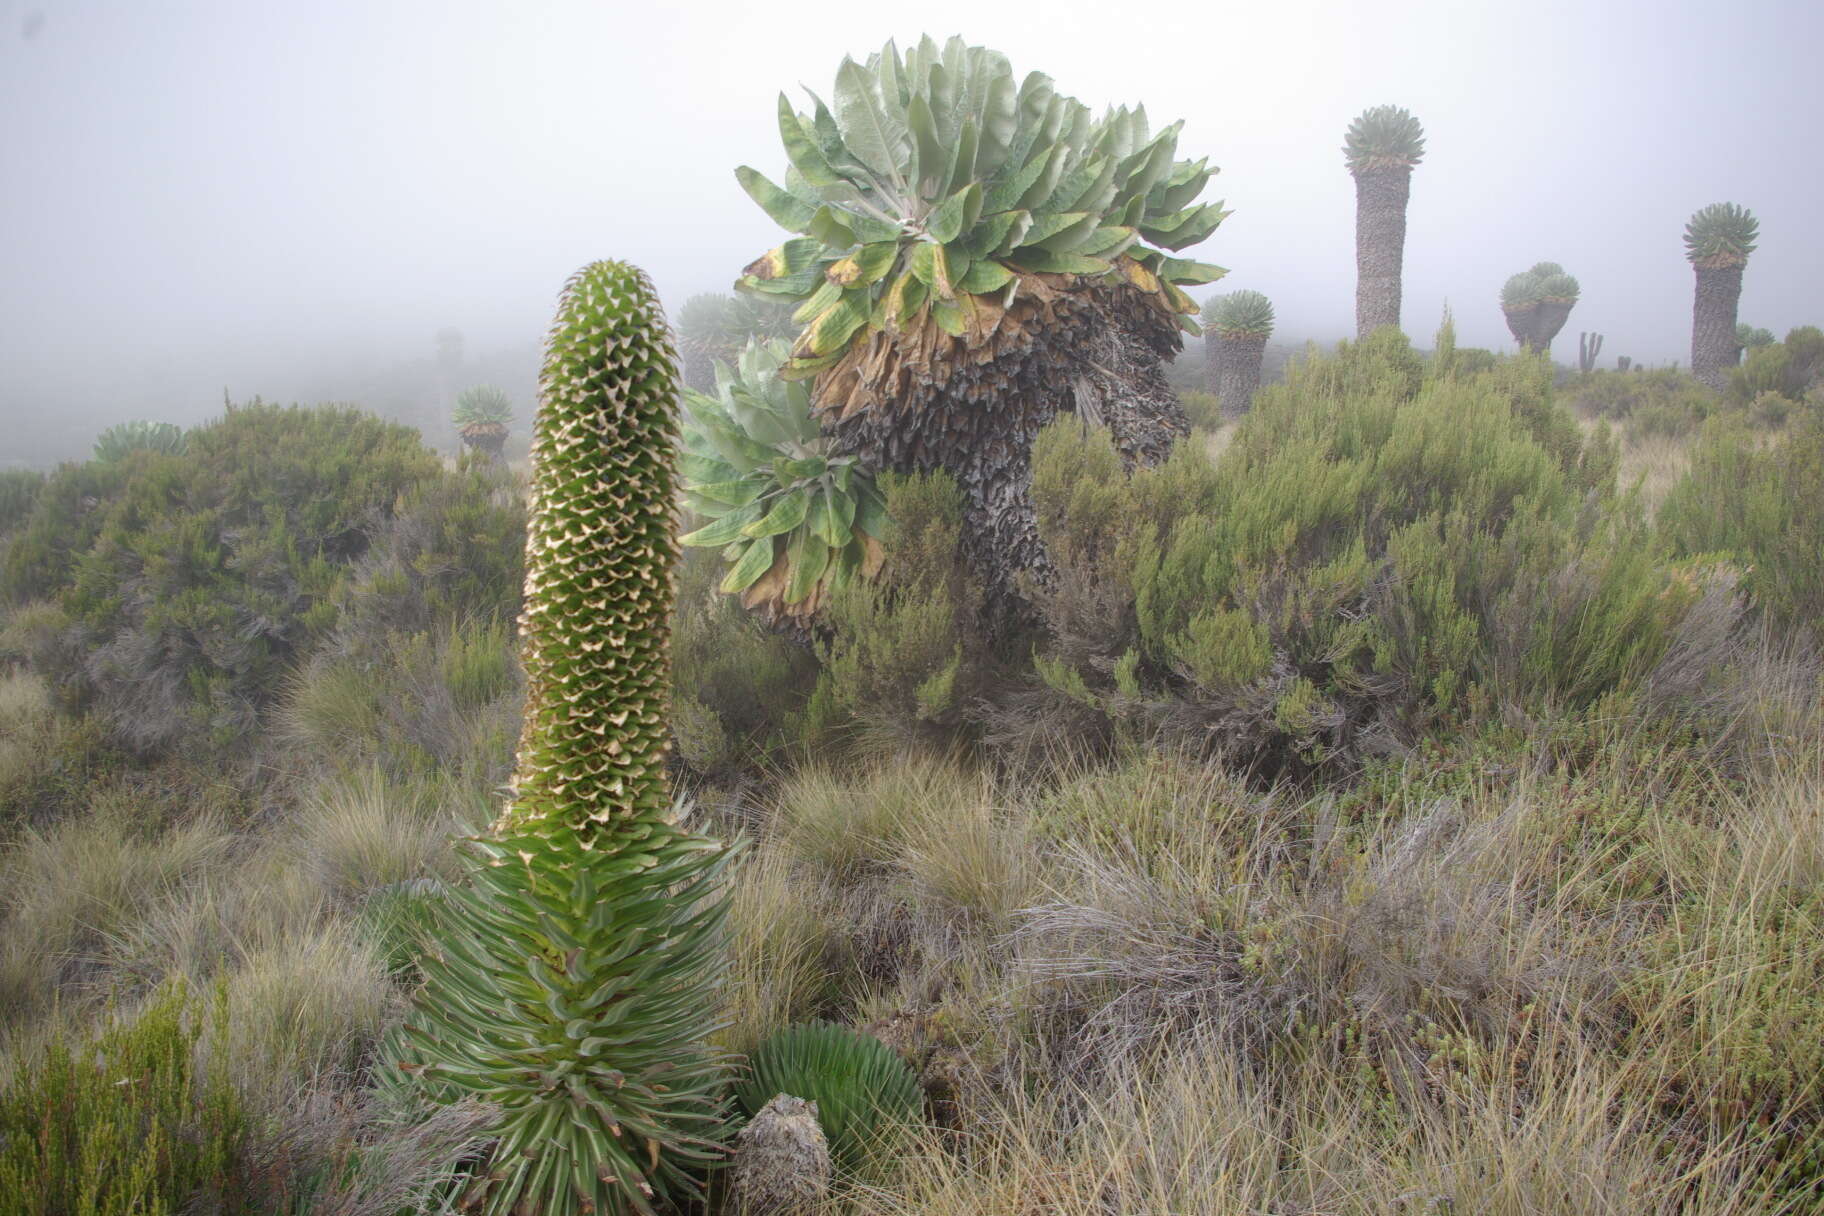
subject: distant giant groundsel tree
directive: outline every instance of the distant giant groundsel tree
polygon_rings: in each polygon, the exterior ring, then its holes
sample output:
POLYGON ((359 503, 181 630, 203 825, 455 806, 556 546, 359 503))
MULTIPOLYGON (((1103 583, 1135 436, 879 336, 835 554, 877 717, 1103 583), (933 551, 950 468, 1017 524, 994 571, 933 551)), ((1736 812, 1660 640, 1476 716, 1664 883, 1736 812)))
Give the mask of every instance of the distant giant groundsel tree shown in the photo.
POLYGON ((734 301, 730 296, 717 293, 704 293, 689 297, 677 314, 678 347, 682 360, 684 386, 698 392, 709 393, 714 391, 714 361, 728 358, 727 330, 734 301))
POLYGON ((704 394, 713 394, 716 389, 715 364, 719 361, 732 366, 749 339, 790 341, 797 333, 791 321, 794 306, 748 295, 733 297, 715 292, 690 296, 678 313, 678 345, 682 358, 685 387, 704 394))
POLYGON ((1716 203, 1696 211, 1687 224, 1684 237, 1688 257, 1696 273, 1691 361, 1692 376, 1719 392, 1726 386, 1728 369, 1741 361, 1737 333, 1737 312, 1744 268, 1754 248, 1759 226, 1751 212, 1733 203, 1716 203))
POLYGON ((465 389, 456 398, 452 419, 464 444, 483 454, 493 463, 501 460, 512 412, 511 400, 504 391, 494 385, 482 384, 465 389))
POLYGON ((1369 108, 1354 120, 1346 134, 1344 154, 1357 188, 1356 254, 1358 274, 1356 313, 1359 339, 1384 326, 1400 324, 1403 256, 1411 173, 1424 151, 1423 129, 1419 121, 1403 108, 1388 105, 1369 108))
POLYGON ((1247 413, 1260 384, 1264 347, 1273 327, 1274 315, 1269 299, 1258 291, 1242 290, 1214 297, 1206 303, 1203 313, 1206 332, 1214 336, 1215 353, 1220 370, 1218 392, 1224 418, 1235 418, 1247 413))
POLYGON ((1511 333, 1524 350, 1549 353, 1553 341, 1565 324, 1580 295, 1580 284, 1557 263, 1540 261, 1527 271, 1511 276, 1504 285, 1501 294, 1501 307, 1511 333))

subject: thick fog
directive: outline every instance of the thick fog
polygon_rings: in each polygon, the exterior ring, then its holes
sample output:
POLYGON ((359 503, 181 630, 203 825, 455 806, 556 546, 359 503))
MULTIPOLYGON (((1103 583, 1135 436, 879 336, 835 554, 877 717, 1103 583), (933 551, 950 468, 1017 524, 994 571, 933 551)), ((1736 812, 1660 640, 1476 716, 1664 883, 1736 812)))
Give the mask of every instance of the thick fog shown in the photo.
POLYGON ((1185 119, 1179 152, 1223 167, 1210 192, 1235 212, 1195 254, 1232 270, 1212 291, 1255 287, 1276 302, 1279 341, 1332 340, 1353 330, 1353 186, 1339 149, 1349 119, 1375 103, 1405 105, 1425 124, 1428 151, 1413 177, 1406 256, 1404 328, 1425 346, 1448 300, 1464 343, 1512 349, 1495 300, 1504 278, 1544 258, 1563 263, 1584 289, 1555 354, 1574 362, 1579 329, 1605 333, 1604 360, 1688 361, 1692 278, 1680 237, 1687 216, 1712 201, 1743 203, 1762 224, 1741 300, 1741 319, 1774 330, 1824 321, 1824 169, 1817 154, 1824 5, 1797 0, 1738 3, 1320 3, 1125 5, 1102 2, 874 4, 716 0, 672 6, 592 0, 280 3, 243 0, 0 3, 0 465, 82 456, 97 429, 133 417, 193 423, 220 409, 222 398, 347 399, 423 423, 434 440, 434 334, 461 330, 467 378, 495 380, 529 406, 538 340, 564 278, 582 262, 612 256, 644 265, 674 309, 693 293, 728 289, 739 268, 782 236, 735 183, 739 163, 781 175, 775 96, 827 91, 841 56, 960 32, 1093 105, 1143 101, 1155 123, 1185 119))

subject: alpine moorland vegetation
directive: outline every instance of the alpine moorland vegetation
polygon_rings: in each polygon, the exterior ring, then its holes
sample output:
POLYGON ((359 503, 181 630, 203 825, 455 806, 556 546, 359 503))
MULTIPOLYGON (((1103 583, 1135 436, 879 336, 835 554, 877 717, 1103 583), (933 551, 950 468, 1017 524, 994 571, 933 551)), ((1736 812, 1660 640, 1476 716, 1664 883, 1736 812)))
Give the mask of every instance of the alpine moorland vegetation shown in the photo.
MULTIPOLYGON (((1065 418, 1040 437, 1033 501, 1061 577, 1036 595, 1047 629, 1025 663, 991 658, 960 549, 963 495, 942 473, 881 479, 894 530, 880 578, 832 592, 812 647, 768 632, 728 594, 715 550, 685 550, 674 611, 677 765, 705 826, 753 838, 727 870, 729 919, 712 1009, 721 1047, 750 1052, 784 1029, 819 1019, 872 1032, 919 1078, 921 1125, 837 1180, 838 1211, 1017 1213, 1032 1201, 1166 1211, 1325 1205, 1389 1211, 1415 1190, 1495 1212, 1806 1212, 1818 1189, 1820 765, 1814 602, 1802 558, 1824 521, 1773 489, 1818 462, 1814 400, 1777 426, 1719 403, 1657 518, 1617 483, 1615 443, 1567 411, 1536 360, 1430 364, 1388 334, 1303 360, 1238 423, 1219 457, 1185 444, 1162 466, 1128 471, 1107 433, 1065 418)), ((337 589, 337 612, 274 684, 265 767, 229 767, 187 743, 123 750, 102 708, 52 696, 71 561, 7 602, 0 702, 0 798, 6 805, 0 968, 6 1091, 35 1110, 70 1111, 57 1134, 168 1204, 242 1195, 249 1210, 395 1212, 454 1199, 493 1173, 498 1109, 425 1102, 397 1032, 427 972, 426 941, 485 893, 450 842, 488 829, 519 731, 521 676, 499 609, 518 602, 520 525, 480 471, 428 465, 410 516, 381 516, 337 589), (438 558, 476 522, 498 520, 498 559, 452 583, 438 558), (122 1089, 82 1072, 123 1034, 141 1035, 147 1083, 122 1089), (205 1155, 166 1155, 99 1129, 161 1126, 205 1155)), ((57 472, 3 543, 14 552, 88 552, 94 521, 55 503, 76 484, 119 488, 117 465, 57 472)))
MULTIPOLYGON (((987 49, 927 40, 839 68, 833 106, 779 107, 784 185, 743 168, 740 182, 794 236, 747 268, 739 297, 687 304, 678 340, 708 360, 681 394, 672 333, 641 271, 598 262, 565 286, 544 363, 529 485, 497 459, 440 460, 415 433, 347 407, 237 406, 171 444, 120 442, 52 472, 0 474, 0 1209, 52 1216, 739 1213, 750 1119, 786 1092, 831 1151, 783 1189, 841 1215, 1276 1212, 1812 1216, 1824 1196, 1824 333, 1801 327, 1712 372, 1556 370, 1542 357, 1577 291, 1548 263, 1514 297, 1518 356, 1458 347, 1448 309, 1429 357, 1397 329, 1405 196, 1423 133, 1404 110, 1369 110, 1348 135, 1358 194, 1358 339, 1305 353, 1266 389, 1253 377, 1181 407, 1162 371, 1215 268, 1177 256, 1222 221, 1206 179, 1137 108, 1090 112, 987 49)), ((1693 217, 1697 273, 1741 271, 1753 221, 1693 217)), ((1218 341, 1264 341, 1271 305, 1238 291, 1209 309, 1218 341)), ((461 370, 461 335, 444 333, 443 381, 461 370)))

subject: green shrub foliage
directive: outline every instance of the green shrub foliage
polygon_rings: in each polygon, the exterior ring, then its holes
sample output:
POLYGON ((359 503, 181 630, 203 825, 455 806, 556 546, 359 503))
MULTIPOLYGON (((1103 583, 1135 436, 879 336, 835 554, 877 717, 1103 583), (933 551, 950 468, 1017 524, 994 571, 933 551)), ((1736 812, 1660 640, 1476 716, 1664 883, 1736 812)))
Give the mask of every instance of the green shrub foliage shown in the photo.
POLYGON ((673 616, 673 661, 672 726, 678 755, 697 775, 718 776, 786 741, 785 725, 802 712, 817 678, 817 661, 810 650, 766 629, 734 599, 717 590, 726 570, 717 552, 687 548, 679 565, 679 597, 673 616))
POLYGON ((881 476, 887 511, 893 522, 886 564, 876 581, 855 580, 831 595, 827 612, 829 634, 818 647, 823 669, 808 712, 807 735, 813 742, 859 729, 902 742, 944 735, 962 725, 965 709, 988 660, 983 641, 980 591, 967 576, 959 551, 963 497, 948 473, 881 476))
POLYGON ((915 1076, 895 1052, 874 1036, 838 1024, 816 1022, 788 1028, 772 1036, 753 1053, 747 1074, 736 1084, 736 1097, 750 1118, 775 1096, 785 1094, 815 1102, 834 1163, 851 1172, 860 1167, 894 1129, 916 1120, 922 1107, 922 1094, 915 1076))
POLYGON ((677 825, 666 780, 668 627, 673 597, 675 355, 650 282, 636 268, 605 261, 584 268, 566 285, 549 339, 533 442, 534 477, 521 645, 528 692, 512 802, 491 835, 476 842, 466 882, 446 894, 400 1062, 423 1078, 432 1096, 474 1095, 498 1109, 497 1147, 483 1187, 489 1213, 653 1213, 697 1193, 700 1173, 720 1155, 726 1063, 707 1043, 715 1028, 725 847, 677 825))
POLYGON ((1691 467, 1659 508, 1658 523, 1676 553, 1693 557, 1720 554, 1734 558, 1746 568, 1746 586, 1774 621, 1819 630, 1824 617, 1824 455, 1824 405, 1816 402, 1798 408, 1783 438, 1768 443, 1739 421, 1720 420, 1711 424, 1693 450, 1691 467))
POLYGON ((1585 415, 1623 423, 1633 435, 1679 438, 1695 433, 1707 419, 1717 413, 1721 403, 1715 393, 1692 376, 1674 369, 1595 371, 1567 387, 1567 404, 1585 415))
POLYGON ((193 431, 179 454, 145 450, 122 462, 63 466, 45 481, 24 521, 5 542, 0 584, 6 600, 55 599, 68 625, 38 665, 69 705, 90 707, 132 748, 227 747, 248 739, 300 661, 332 634, 343 651, 370 657, 390 650, 394 638, 458 616, 508 621, 516 603, 523 513, 512 487, 473 463, 449 474, 411 430, 344 407, 284 408, 255 402, 193 431))
POLYGON ((42 1054, 25 1062, 0 1091, 0 1197, 9 1216, 139 1216, 201 1210, 231 1213, 256 1211, 239 1176, 249 1123, 231 1087, 216 1076, 198 1072, 195 1049, 207 1013, 175 985, 160 992, 136 1018, 116 1017, 94 1041, 76 1042, 54 1037, 42 1054))
POLYGON ((1815 388, 1824 384, 1824 332, 1813 326, 1793 328, 1782 342, 1758 344, 1748 350, 1741 366, 1731 370, 1728 393, 1730 400, 1748 404, 1764 394, 1776 394, 1796 404, 1815 388))
POLYGON ((1391 331, 1296 367, 1285 385, 1269 390, 1215 467, 1193 452, 1124 479, 1106 435, 1065 421, 1047 430, 1035 452, 1034 499, 1048 547, 1064 556, 1059 586, 1044 601, 1052 636, 1038 672, 1056 694, 1117 717, 1127 714, 1268 767, 1341 762, 1413 739, 1424 728, 1497 703, 1527 710, 1585 705, 1640 678, 1660 655, 1698 589, 1665 569, 1638 508, 1613 494, 1614 446, 1581 442, 1570 418, 1550 404, 1549 374, 1537 360, 1505 363, 1487 376, 1425 380, 1403 337, 1391 331))

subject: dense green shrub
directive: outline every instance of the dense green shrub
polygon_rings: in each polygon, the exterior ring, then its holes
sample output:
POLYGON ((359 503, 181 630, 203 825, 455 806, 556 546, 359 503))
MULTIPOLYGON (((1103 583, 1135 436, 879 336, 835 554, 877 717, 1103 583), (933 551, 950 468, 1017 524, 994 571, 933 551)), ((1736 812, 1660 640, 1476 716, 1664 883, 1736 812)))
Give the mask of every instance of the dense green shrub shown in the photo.
POLYGON ((189 1000, 181 986, 171 986, 134 1018, 118 1018, 92 1042, 74 1043, 55 1037, 41 1056, 24 1064, 0 1093, 0 1196, 17 1216, 140 1216, 202 1209, 228 1213, 255 1211, 237 1170, 248 1131, 246 1117, 231 1087, 218 1077, 198 1073, 194 1050, 208 1011, 189 1000))
POLYGON ((13 605, 53 597, 68 583, 78 558, 90 548, 106 517, 104 506, 120 492, 137 462, 110 463, 63 464, 43 482, 9 535, 0 538, 0 604, 13 605))
POLYGON ((46 481, 45 473, 35 470, 9 469, 0 472, 0 537, 4 537, 28 517, 46 481))
MULTIPOLYGON (((337 621, 339 587, 348 571, 420 488, 444 477, 440 465, 412 430, 342 407, 284 408, 255 402, 191 432, 182 453, 138 451, 116 463, 67 466, 49 480, 25 526, 7 546, 6 581, 9 598, 54 595, 71 620, 65 638, 41 667, 69 704, 92 706, 124 742, 145 750, 185 742, 222 747, 246 737, 278 690, 286 670, 337 621)), ((415 552, 426 600, 439 581, 472 582, 476 576, 450 566, 448 553, 415 552)), ((473 530, 459 518, 448 528, 463 535, 473 530)), ((465 559, 480 547, 472 537, 465 559)))
POLYGON ((1430 726, 1497 705, 1533 710, 1586 705, 1646 673, 1701 588, 1664 570, 1636 503, 1613 495, 1614 446, 1602 438, 1581 444, 1573 422, 1552 404, 1544 360, 1509 360, 1487 375, 1424 381, 1402 337, 1390 331, 1295 368, 1287 384, 1266 391, 1216 466, 1187 453, 1124 480, 1106 435, 1067 421, 1047 429, 1036 446, 1033 496, 1043 537, 1060 564, 1059 584, 1042 601, 1053 637, 1038 662, 1041 680, 1060 696, 1113 718, 1136 718, 1268 767, 1320 764, 1400 745, 1430 726))
POLYGON ((522 593, 526 518, 524 500, 511 475, 489 460, 466 454, 455 472, 420 480, 372 534, 370 547, 353 565, 336 595, 338 617, 330 645, 338 654, 372 659, 391 649, 393 639, 442 627, 453 621, 510 626, 517 618, 522 593))
POLYGON ((1735 403, 1747 404, 1764 394, 1773 393, 1795 403, 1804 399, 1812 389, 1824 383, 1824 332, 1812 325, 1792 329, 1782 342, 1763 345, 1748 350, 1741 366, 1730 370, 1727 396, 1735 403))
POLYGON ((807 714, 806 738, 823 741, 859 730, 891 744, 943 736, 963 725, 967 706, 988 661, 980 617, 981 594, 967 576, 959 554, 963 498, 948 473, 911 476, 884 475, 881 480, 892 524, 885 567, 873 582, 855 581, 831 593, 826 612, 828 636, 818 649, 823 668, 807 714))
POLYGON ((1219 429, 1226 421, 1222 416, 1220 399, 1214 394, 1199 390, 1185 390, 1178 393, 1179 400, 1194 427, 1209 430, 1219 429))
POLYGON ((1722 405, 1716 393, 1686 373, 1673 369, 1618 371, 1596 371, 1576 379, 1566 389, 1566 404, 1584 415, 1624 424, 1631 434, 1677 438, 1696 432, 1722 405))
POLYGON ((1681 555, 1727 554, 1744 564, 1748 589, 1775 621, 1817 629, 1824 616, 1824 455, 1824 404, 1814 403, 1797 408, 1785 436, 1769 443, 1739 422, 1720 421, 1709 425, 1693 451, 1691 468, 1669 493, 1658 514, 1659 527, 1681 555))
POLYGON ((686 548, 681 556, 672 626, 672 728, 680 759, 701 776, 718 776, 780 743, 787 723, 803 710, 817 677, 817 662, 810 650, 764 628, 737 598, 721 593, 717 585, 726 571, 718 553, 702 548, 686 548))

